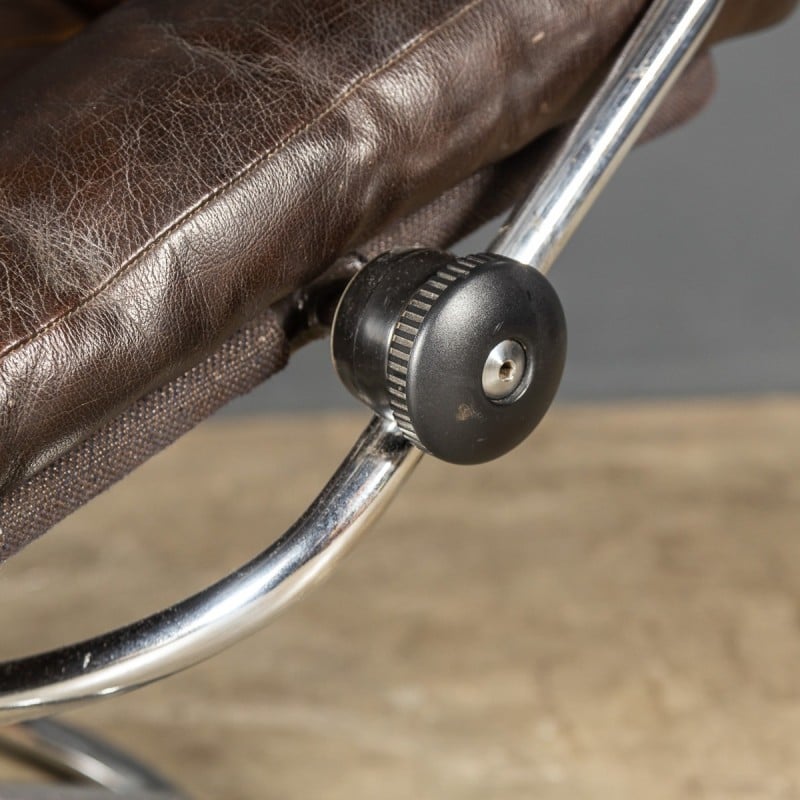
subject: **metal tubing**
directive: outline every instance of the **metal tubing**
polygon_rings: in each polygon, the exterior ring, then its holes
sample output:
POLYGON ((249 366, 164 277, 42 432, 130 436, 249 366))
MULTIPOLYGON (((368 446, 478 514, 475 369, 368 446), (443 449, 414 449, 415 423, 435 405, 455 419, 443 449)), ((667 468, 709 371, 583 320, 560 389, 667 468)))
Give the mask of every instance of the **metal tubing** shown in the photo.
MULTIPOLYGON (((421 456, 389 423, 374 418, 347 459, 305 515, 277 542, 249 564, 208 589, 171 608, 129 626, 88 641, 46 653, 0 664, 0 722, 46 715, 93 699, 128 691, 193 665, 258 629, 325 574, 378 515, 421 456)), ((491 250, 547 271, 582 218, 699 45, 722 4, 722 0, 656 0, 626 49, 540 184, 501 231, 491 250)))
POLYGON ((421 456, 390 423, 375 417, 341 466, 303 516, 281 538, 251 562, 218 583, 164 611, 113 632, 61 649, 0 664, 0 721, 5 722, 51 714, 88 701, 129 691, 191 666, 257 630, 310 587, 321 580, 382 511, 421 456))
POLYGON ((80 779, 82 783, 105 789, 117 795, 179 800, 184 796, 161 776, 116 748, 76 728, 50 719, 30 721, 0 729, 0 749, 53 775, 71 780, 80 779))
POLYGON ((724 0, 657 0, 648 11, 601 87, 576 124, 535 188, 515 210, 488 250, 530 265, 546 274, 600 193, 636 142, 669 90, 689 63, 722 8, 724 0))

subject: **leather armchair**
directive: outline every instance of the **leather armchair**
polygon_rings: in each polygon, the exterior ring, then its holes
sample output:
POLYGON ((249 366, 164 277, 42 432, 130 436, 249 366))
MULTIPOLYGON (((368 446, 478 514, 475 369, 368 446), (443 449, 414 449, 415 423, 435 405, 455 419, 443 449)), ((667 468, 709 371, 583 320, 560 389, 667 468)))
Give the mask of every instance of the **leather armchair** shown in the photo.
MULTIPOLYGON (((441 252, 412 297, 396 303, 407 274, 384 271, 419 252, 377 259, 357 275, 340 307, 333 341, 340 341, 341 319, 361 325, 363 308, 341 311, 360 284, 381 322, 392 304, 412 323, 417 297, 456 299, 458 331, 481 327, 491 306, 491 336, 510 323, 509 307, 520 301, 522 325, 543 322, 528 279, 540 280, 579 218, 649 120, 648 138, 682 122, 702 107, 714 87, 708 48, 721 38, 776 22, 789 12, 795 1, 730 0, 719 15, 723 0, 661 0, 645 15, 646 0, 572 3, 491 0, 331 3, 157 0, 32 0, 0 6, 7 38, 0 43, 0 98, 4 123, 0 152, 0 563, 224 403, 282 368, 293 348, 326 331, 345 282, 368 259, 396 244, 447 245, 514 202, 544 167, 547 171, 521 211, 492 244, 494 255, 461 259, 448 279, 441 252), (636 34, 556 158, 548 165, 552 142, 583 106, 638 21, 636 34), (483 292, 465 315, 458 292, 485 264, 483 292), (499 302, 485 299, 498 288, 502 255, 526 262, 504 264, 516 276, 499 302), (707 43, 676 85, 672 83, 710 30, 707 43), (652 118, 669 85, 673 93, 652 118)), ((322 577, 377 515, 422 455, 401 431, 403 412, 395 410, 396 422, 377 415, 334 476, 299 521, 261 554, 206 590, 123 628, 69 646, 0 663, 3 722, 29 720, 4 731, 0 743, 49 767, 83 775, 115 790, 172 791, 157 775, 79 732, 38 717, 145 685, 205 659, 258 628, 322 577)), ((548 374, 538 332, 521 349, 527 376, 548 374)), ((369 373, 392 381, 385 352, 369 373)), ((393 354, 400 353, 401 325, 391 324, 393 354)))
MULTIPOLYGON (((0 6, 5 38, 0 59, 0 523, 0 562, 221 405, 284 366, 293 341, 310 332, 325 303, 302 319, 287 312, 286 297, 338 280, 350 258, 375 254, 393 243, 446 245, 509 205, 534 174, 550 134, 573 117, 647 4, 644 0, 569 3, 523 0, 369 0, 355 3, 236 0, 73 0, 27 0, 0 6)), ((795 0, 730 0, 708 44, 778 21, 795 6, 795 0)), ((705 56, 686 74, 649 133, 655 134, 687 118, 705 103, 714 82, 705 56)))

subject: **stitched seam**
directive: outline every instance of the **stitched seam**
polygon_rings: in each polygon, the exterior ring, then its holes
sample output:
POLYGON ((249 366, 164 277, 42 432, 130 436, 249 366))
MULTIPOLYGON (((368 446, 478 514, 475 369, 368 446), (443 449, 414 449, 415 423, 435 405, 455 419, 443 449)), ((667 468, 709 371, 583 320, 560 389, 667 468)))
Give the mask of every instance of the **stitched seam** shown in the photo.
POLYGON ((83 308, 119 279, 138 261, 182 226, 190 221, 214 200, 225 193, 236 184, 288 146, 291 142, 311 129, 335 111, 369 81, 394 66, 432 37, 456 21, 475 7, 482 4, 485 0, 471 0, 462 7, 428 30, 411 39, 386 60, 373 69, 357 78, 324 108, 309 120, 295 128, 271 148, 258 156, 196 203, 194 207, 187 210, 165 229, 137 250, 117 269, 73 306, 65 310, 37 329, 0 351, 0 358, 7 356, 35 340, 83 308))

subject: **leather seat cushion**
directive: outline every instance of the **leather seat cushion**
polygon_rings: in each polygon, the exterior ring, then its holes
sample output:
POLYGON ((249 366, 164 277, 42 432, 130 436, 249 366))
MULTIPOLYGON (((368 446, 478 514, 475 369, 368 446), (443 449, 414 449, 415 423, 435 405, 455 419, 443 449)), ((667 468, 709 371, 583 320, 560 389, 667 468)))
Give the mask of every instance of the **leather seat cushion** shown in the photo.
MULTIPOLYGON (((0 491, 6 491, 42 469, 138 399, 203 360, 241 324, 319 274, 339 256, 401 220, 482 169, 503 160, 571 117, 647 3, 641 0, 565 3, 548 0, 379 0, 339 1, 132 0, 106 13, 0 91, 0 473, 0 491)), ((779 20, 794 0, 730 2, 715 37, 779 20)))
POLYGON ((58 45, 66 41, 79 31, 88 22, 86 13, 60 0, 6 0, 0 3, 0 86, 47 55, 58 45))

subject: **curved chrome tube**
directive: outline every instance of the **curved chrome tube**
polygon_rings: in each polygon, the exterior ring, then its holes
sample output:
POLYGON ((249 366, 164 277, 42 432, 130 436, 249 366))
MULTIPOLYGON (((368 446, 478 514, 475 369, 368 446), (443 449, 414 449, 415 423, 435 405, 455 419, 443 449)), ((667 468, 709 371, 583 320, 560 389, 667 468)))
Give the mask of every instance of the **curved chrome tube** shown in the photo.
MULTIPOLYGON (((112 746, 76 728, 51 720, 36 720, 0 729, 0 749, 53 775, 71 780, 80 779, 82 783, 105 789, 114 794, 164 800, 179 800, 184 796, 159 774, 112 746)), ((47 794, 43 792, 41 797, 60 796, 47 794)))
POLYGON ((0 718, 3 722, 50 714, 93 699, 129 691, 193 665, 259 629, 300 594, 323 578, 385 507, 421 456, 390 423, 375 417, 320 495, 289 531, 254 560, 216 584, 170 608, 114 632, 57 650, 0 664, 2 699, 0 718))
MULTIPOLYGON (((46 653, 0 664, 0 722, 46 715, 89 700, 128 691, 191 666, 255 631, 324 575, 377 516, 421 457, 388 422, 374 418, 351 453, 309 510, 282 538, 243 568, 208 589, 163 612, 91 640, 46 653)), ((660 100, 688 63, 721 7, 723 0, 656 0, 600 90, 581 118, 540 184, 512 217, 489 249, 547 271, 586 212, 654 113, 660 100)))

